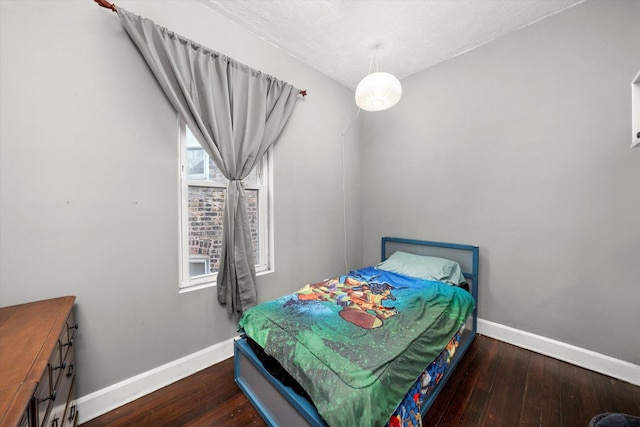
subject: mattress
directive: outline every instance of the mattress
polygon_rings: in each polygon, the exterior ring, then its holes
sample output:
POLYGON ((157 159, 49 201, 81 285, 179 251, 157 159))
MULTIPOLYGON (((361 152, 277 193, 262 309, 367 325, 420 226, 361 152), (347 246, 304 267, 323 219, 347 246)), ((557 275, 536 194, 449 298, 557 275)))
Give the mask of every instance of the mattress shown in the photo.
POLYGON ((279 363, 306 392, 321 416, 331 426, 385 425, 409 389, 414 386, 425 366, 437 358, 462 326, 474 308, 474 301, 471 295, 463 289, 440 282, 421 280, 368 267, 344 276, 305 286, 297 292, 257 306, 245 312, 240 320, 240 329, 279 363))

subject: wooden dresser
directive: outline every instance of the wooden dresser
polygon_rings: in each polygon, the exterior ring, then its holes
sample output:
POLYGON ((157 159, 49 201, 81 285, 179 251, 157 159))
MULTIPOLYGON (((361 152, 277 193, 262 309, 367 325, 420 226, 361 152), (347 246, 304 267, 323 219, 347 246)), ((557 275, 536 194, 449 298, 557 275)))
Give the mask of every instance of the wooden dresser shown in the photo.
POLYGON ((78 327, 74 320, 72 309, 76 297, 68 296, 30 303, 0 308, 0 427, 28 426, 33 427, 52 427, 77 426, 78 414, 75 405, 75 360, 73 344, 75 331, 78 327))

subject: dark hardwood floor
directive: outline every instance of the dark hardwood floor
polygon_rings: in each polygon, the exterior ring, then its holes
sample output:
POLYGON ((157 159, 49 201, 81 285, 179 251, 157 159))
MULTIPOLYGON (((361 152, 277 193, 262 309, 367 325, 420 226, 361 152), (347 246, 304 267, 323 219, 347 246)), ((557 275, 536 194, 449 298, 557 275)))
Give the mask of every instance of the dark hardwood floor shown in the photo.
MULTIPOLYGON (((640 416, 640 387, 621 381, 479 335, 423 420, 424 427, 467 426, 511 427, 516 426, 587 427, 593 415, 605 412, 621 412, 640 416)), ((233 381, 233 359, 229 359, 86 423, 81 427, 122 426, 214 426, 237 427, 266 425, 233 381)))

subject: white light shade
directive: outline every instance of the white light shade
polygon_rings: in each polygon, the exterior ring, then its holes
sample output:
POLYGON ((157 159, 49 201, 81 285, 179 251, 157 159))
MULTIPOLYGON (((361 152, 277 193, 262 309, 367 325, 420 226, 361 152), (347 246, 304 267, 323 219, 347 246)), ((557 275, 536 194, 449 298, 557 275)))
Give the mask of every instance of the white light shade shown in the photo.
POLYGON ((356 88, 355 97, 356 104, 361 108, 367 111, 380 111, 388 109, 398 103, 402 94, 402 88, 400 83, 396 77, 391 74, 384 72, 375 72, 362 79, 356 88))

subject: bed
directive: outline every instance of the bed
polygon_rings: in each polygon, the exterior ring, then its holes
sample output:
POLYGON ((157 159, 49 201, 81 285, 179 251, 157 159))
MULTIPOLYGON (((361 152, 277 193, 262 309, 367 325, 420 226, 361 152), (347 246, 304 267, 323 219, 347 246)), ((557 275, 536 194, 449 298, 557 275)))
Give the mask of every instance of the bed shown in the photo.
POLYGON ((295 293, 257 306, 247 311, 240 320, 241 337, 234 344, 234 373, 236 382, 269 426, 347 426, 363 425, 416 426, 432 404, 476 335, 479 250, 478 246, 390 237, 383 237, 381 243, 381 263, 339 277, 307 285, 295 293), (406 260, 413 260, 417 254, 420 262, 428 261, 428 273, 420 263, 417 270, 406 260), (434 262, 440 263, 437 281, 432 276, 434 262))

